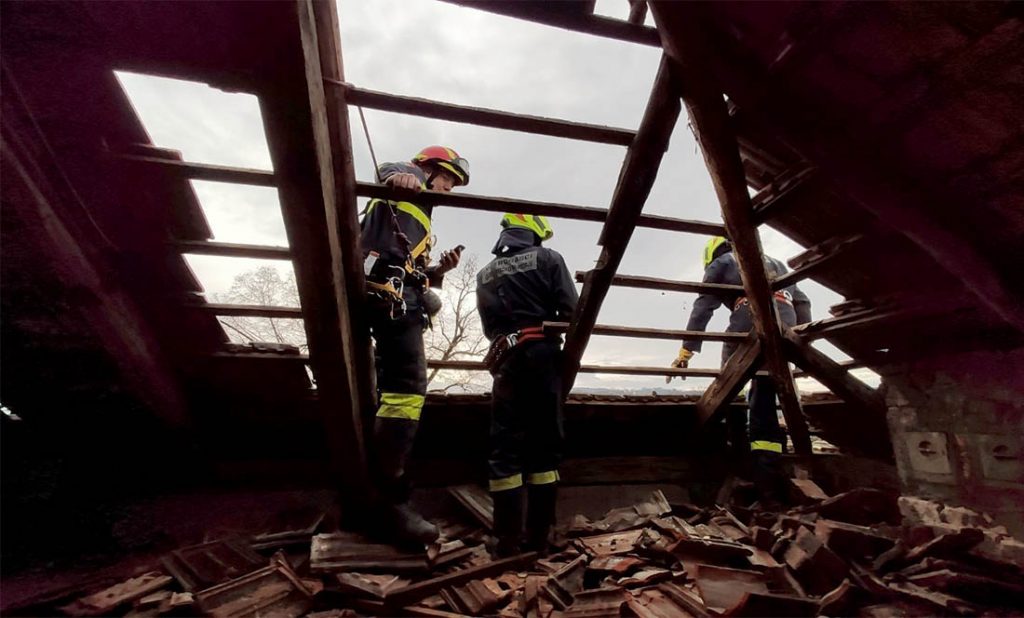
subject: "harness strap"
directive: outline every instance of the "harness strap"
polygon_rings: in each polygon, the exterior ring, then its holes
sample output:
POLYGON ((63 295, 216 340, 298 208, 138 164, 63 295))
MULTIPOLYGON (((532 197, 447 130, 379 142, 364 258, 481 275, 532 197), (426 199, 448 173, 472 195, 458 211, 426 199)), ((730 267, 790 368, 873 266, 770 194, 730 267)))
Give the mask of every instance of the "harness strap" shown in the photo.
MULTIPOLYGON (((775 301, 792 305, 792 299, 789 293, 784 291, 777 291, 772 294, 775 301)), ((748 297, 742 296, 737 299, 733 307, 733 312, 743 305, 749 303, 748 297)))

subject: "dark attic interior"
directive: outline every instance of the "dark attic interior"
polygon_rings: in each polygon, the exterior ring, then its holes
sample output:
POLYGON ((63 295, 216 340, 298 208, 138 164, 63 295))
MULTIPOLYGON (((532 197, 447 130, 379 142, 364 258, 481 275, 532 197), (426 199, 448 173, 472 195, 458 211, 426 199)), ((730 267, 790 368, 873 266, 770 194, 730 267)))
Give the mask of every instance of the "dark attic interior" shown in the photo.
MULTIPOLYGON (((593 1, 440 0, 466 11, 662 50, 660 65, 638 126, 617 128, 378 92, 346 81, 339 24, 349 18, 332 0, 148 2, 2 2, 2 219, 0 227, 2 518, 0 610, 4 615, 423 616, 859 616, 1020 615, 1024 610, 1024 35, 1022 4, 1007 2, 693 2, 622 0, 628 19, 599 14, 593 1), (580 374, 711 378, 710 387, 692 394, 568 392, 555 551, 494 559, 486 552, 494 508, 486 486, 491 393, 428 392, 413 456, 414 504, 442 530, 439 542, 419 549, 380 543, 350 526, 371 495, 368 454, 377 396, 357 216, 368 198, 393 198, 395 188, 356 180, 352 143, 362 136, 358 108, 622 147, 622 164, 606 207, 483 195, 467 190, 419 193, 416 201, 445 210, 525 213, 600 225, 595 264, 569 264, 581 288, 573 320, 543 326, 564 336, 564 383, 570 388, 580 374), (720 284, 662 278, 619 268, 635 231, 654 229, 676 236, 728 237, 741 271, 743 287, 754 317, 751 334, 599 323, 601 306, 614 288, 655 290, 683 298, 724 291, 720 284), (115 71, 186 80, 256 97, 273 168, 253 169, 195 162, 153 143, 115 71), (734 416, 747 408, 743 389, 754 375, 771 376, 789 439, 784 464, 788 494, 782 509, 763 509, 738 463, 734 416), (277 190, 288 246, 216 241, 191 181, 209 181, 277 190), (644 212, 671 134, 692 131, 721 208, 721 223, 644 212), (290 261, 299 297, 292 306, 219 302, 207 295, 185 255, 290 261), (582 361, 592 337, 739 343, 721 369, 595 364, 582 361), (772 294, 798 281, 817 281, 845 299, 791 329, 778 322, 772 294), (222 320, 233 317, 299 320, 309 347, 232 339, 222 320), (781 278, 765 273, 759 231, 769 225, 805 248, 781 278), (801 394, 794 379, 813 377, 825 390, 801 394), (831 343, 851 360, 837 361, 811 344, 831 343), (870 385, 853 374, 863 367, 881 377, 870 385)), ((480 356, 430 360, 427 368, 487 374, 480 356)))

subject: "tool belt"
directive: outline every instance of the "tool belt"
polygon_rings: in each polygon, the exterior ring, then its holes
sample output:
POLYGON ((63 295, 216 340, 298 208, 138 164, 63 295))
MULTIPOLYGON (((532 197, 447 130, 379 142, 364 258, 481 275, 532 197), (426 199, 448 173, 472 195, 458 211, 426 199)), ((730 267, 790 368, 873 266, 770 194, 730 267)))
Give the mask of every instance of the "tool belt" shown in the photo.
POLYGON ((546 339, 550 337, 544 334, 542 326, 522 328, 514 333, 497 337, 491 344, 483 360, 484 364, 492 375, 496 374, 501 365, 508 356, 509 352, 518 345, 530 341, 546 339))
MULTIPOLYGON (((773 295, 774 300, 778 302, 783 302, 788 304, 792 304, 792 297, 790 293, 786 291, 775 291, 773 295)), ((749 303, 749 299, 744 296, 737 299, 733 307, 733 311, 735 311, 744 305, 749 303)))

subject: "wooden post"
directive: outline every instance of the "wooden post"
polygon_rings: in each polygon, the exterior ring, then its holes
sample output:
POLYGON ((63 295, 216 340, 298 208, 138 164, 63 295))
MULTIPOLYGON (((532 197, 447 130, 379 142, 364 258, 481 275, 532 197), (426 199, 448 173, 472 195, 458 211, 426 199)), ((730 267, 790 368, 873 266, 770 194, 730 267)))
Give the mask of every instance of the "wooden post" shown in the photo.
POLYGON ((745 342, 739 346, 723 367, 720 375, 704 392, 696 405, 698 423, 706 424, 735 399, 745 383, 751 379, 757 371, 763 357, 761 345, 757 337, 751 334, 745 342))
MULTIPOLYGON (((719 199, 724 220, 750 305, 755 329, 761 341, 766 363, 776 385, 795 451, 799 454, 810 454, 811 450, 808 429, 800 407, 799 399, 783 348, 779 321, 763 261, 763 255, 737 142, 732 130, 726 103, 714 77, 708 70, 705 58, 714 53, 703 39, 698 12, 688 5, 674 8, 677 13, 685 11, 691 19, 679 20, 671 38, 662 39, 681 85, 683 99, 719 199)), ((660 26, 660 14, 666 9, 660 3, 652 3, 652 11, 660 26)))

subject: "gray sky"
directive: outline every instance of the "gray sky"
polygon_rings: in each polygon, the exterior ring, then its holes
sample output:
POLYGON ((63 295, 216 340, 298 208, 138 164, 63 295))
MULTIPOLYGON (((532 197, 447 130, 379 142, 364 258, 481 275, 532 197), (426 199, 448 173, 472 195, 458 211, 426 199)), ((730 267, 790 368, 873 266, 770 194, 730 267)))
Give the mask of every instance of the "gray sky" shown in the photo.
MULTIPOLYGON (((635 129, 639 124, 657 69, 660 51, 651 47, 612 41, 428 0, 338 0, 345 78, 358 87, 508 111, 635 129)), ((558 202, 607 208, 627 149, 366 110, 369 130, 379 161, 406 160, 427 144, 452 146, 472 164, 471 193, 558 202)), ((155 144, 182 151, 187 161, 271 169, 256 98, 250 95, 228 94, 200 84, 123 73, 118 74, 155 144)), ((217 240, 286 246, 287 242, 275 189, 192 181, 217 240)), ((702 159, 683 116, 678 123, 644 213, 721 222, 719 206, 702 159)), ((640 229, 635 232, 618 273, 699 281, 702 275, 701 250, 707 237, 640 229)), ((613 287, 599 315, 599 323, 683 329, 694 295, 613 287)), ((485 264, 498 231, 500 215, 441 207, 435 210, 433 227, 441 248, 463 244, 485 264)), ((584 363, 665 366, 675 357, 679 342, 594 337, 584 357, 584 363)), ((552 219, 556 236, 547 244, 562 253, 571 270, 588 270, 597 258, 600 224, 552 219)), ((188 260, 210 296, 226 290, 235 275, 266 262, 190 255, 188 260)), ((582 374, 578 386, 617 388, 664 388, 664 378, 582 374)), ((357 179, 373 181, 373 167, 356 111, 351 116, 357 179)), ((763 225, 760 234, 766 252, 785 261, 803 248, 763 225)), ((813 281, 801 284, 812 300, 815 318, 826 317, 827 308, 843 298, 813 281)), ((718 367, 721 344, 708 342, 690 366, 718 367)), ((626 0, 601 0, 597 12, 624 19, 628 5, 626 0)), ((710 323, 709 330, 725 330, 728 313, 722 308, 710 323)), ((710 381, 690 378, 685 388, 702 387, 710 381)), ((827 344, 820 347, 836 359, 847 358, 827 344)))

